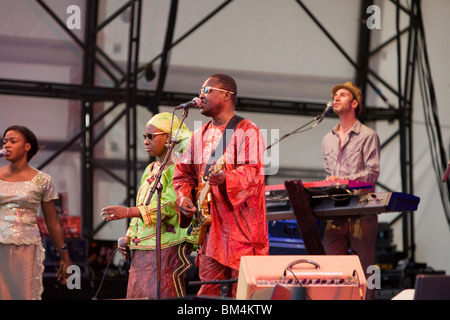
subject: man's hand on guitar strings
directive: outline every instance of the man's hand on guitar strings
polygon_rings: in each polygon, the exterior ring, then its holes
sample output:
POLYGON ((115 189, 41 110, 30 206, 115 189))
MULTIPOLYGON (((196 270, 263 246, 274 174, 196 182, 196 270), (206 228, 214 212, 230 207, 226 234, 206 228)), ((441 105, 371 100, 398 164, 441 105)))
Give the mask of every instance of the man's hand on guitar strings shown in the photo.
POLYGON ((180 213, 184 215, 186 218, 190 218, 195 214, 196 210, 196 208, 192 201, 189 197, 184 196, 184 197, 181 198, 179 207, 180 209, 180 213))

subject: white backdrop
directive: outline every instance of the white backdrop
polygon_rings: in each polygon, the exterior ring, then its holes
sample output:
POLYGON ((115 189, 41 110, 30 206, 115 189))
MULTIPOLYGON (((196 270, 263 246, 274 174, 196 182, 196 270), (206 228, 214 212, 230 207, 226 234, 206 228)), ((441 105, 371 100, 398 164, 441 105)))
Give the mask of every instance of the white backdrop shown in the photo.
MULTIPOLYGON (((325 103, 329 100, 331 87, 335 84, 354 79, 355 71, 351 65, 325 36, 294 0, 236 0, 172 50, 165 90, 191 93, 196 92, 208 76, 217 72, 229 73, 237 80, 239 97, 264 98, 325 103)), ((81 83, 82 54, 80 50, 60 27, 55 24, 34 0, 3 0, 0 5, 0 78, 70 83, 81 83)), ((421 198, 419 210, 414 213, 415 223, 416 261, 425 263, 435 269, 450 272, 450 230, 438 192, 436 177, 433 171, 423 112, 423 102, 418 89, 414 102, 413 140, 414 144, 414 193, 421 198)), ((0 95, 0 131, 12 124, 28 125, 42 141, 65 141, 77 132, 81 123, 79 102, 62 99, 40 98, 0 95)), ((446 102, 450 100, 450 66, 447 62, 450 48, 445 24, 450 13, 450 2, 443 0, 424 0, 422 4, 432 74, 435 86, 444 143, 448 156, 450 137, 450 111, 446 102)), ((356 61, 360 0, 304 0, 305 4, 350 56, 356 61)), ((279 145, 279 168, 322 169, 320 140, 336 123, 335 119, 327 118, 315 129, 289 137, 279 145)), ((141 63, 151 60, 162 51, 170 2, 161 0, 144 0, 140 55, 141 63)), ((69 215, 80 215, 80 157, 75 152, 66 152, 43 169, 54 177, 59 191, 68 193, 69 215)), ((127 14, 123 14, 99 33, 99 46, 115 60, 125 64, 128 36, 127 14)), ((180 0, 175 31, 175 40, 222 2, 218 0, 180 0)), ((382 151, 380 182, 397 191, 401 191, 399 145, 398 138, 382 151)), ((278 129, 281 136, 299 127, 310 119, 303 116, 244 113, 264 129, 278 129)), ((104 174, 96 173, 95 212, 100 213, 102 206, 123 202, 125 190, 104 174)), ((395 88, 397 83, 397 52, 394 44, 383 49, 371 59, 371 68, 395 88)), ((96 149, 97 156, 123 159, 126 148, 124 126, 119 123, 96 149)), ((395 9, 390 1, 376 1, 381 9, 381 29, 372 31, 372 49, 395 34, 395 9)), ((66 9, 70 4, 80 5, 82 20, 85 12, 84 1, 72 0, 52 0, 46 2, 64 22, 68 16, 66 9)), ((100 239, 116 239, 122 235, 126 227, 124 222, 108 223, 96 237, 100 239)), ((398 124, 381 121, 371 124, 380 136, 382 143, 398 129, 398 124)), ((122 6, 123 0, 101 1, 100 16, 107 16, 122 6)), ((369 106, 388 107, 370 87, 365 100, 369 106)), ((151 113, 143 107, 139 109, 138 134, 142 132, 151 113)), ((187 123, 192 129, 195 121, 207 121, 195 110, 191 110, 187 123)), ((44 150, 37 155, 32 164, 37 166, 52 153, 44 150)), ((396 246, 402 250, 401 226, 396 226, 394 233, 396 246)), ((155 89, 156 79, 150 82, 140 79, 139 86, 144 89, 155 89)), ((397 105, 394 95, 374 80, 392 104, 397 105)), ((96 84, 108 86, 111 81, 100 72, 96 84)), ((380 214, 380 221, 391 221, 397 214, 380 214)), ((401 15, 401 27, 409 23, 406 15, 401 15)), ((73 32, 82 40, 84 28, 73 32)), ((139 151, 139 159, 147 159, 142 147, 139 151)), ((104 105, 98 104, 95 112, 101 111, 104 105)), ((269 182, 278 183, 278 179, 269 177, 269 182)), ((161 111, 173 111, 168 107, 160 107, 161 111)), ((95 224, 101 221, 99 214, 95 216, 95 224)), ((99 126, 106 126, 112 115, 99 126)), ((407 39, 403 37, 402 45, 405 49, 407 39)), ((402 1, 406 7, 410 1, 402 1)))

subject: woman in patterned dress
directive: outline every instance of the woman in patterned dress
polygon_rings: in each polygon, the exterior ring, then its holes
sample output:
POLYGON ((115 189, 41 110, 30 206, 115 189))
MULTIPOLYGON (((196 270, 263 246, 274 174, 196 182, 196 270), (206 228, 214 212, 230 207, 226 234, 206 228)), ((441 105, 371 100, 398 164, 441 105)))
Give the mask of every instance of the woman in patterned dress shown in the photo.
POLYGON ((60 256, 60 265, 57 275, 58 280, 64 284, 67 280, 67 268, 71 263, 58 219, 54 201, 58 196, 51 177, 47 174, 29 166, 29 162, 38 150, 38 141, 33 132, 24 126, 11 126, 5 130, 3 137, 3 151, 9 164, 0 168, 0 300, 41 300, 43 289, 43 278, 45 252, 41 242, 40 232, 37 223, 37 217, 39 206, 41 206, 49 234, 60 256))
POLYGON ((176 195, 172 182, 175 163, 178 157, 186 149, 192 134, 184 124, 180 126, 180 122, 178 118, 170 113, 165 112, 154 115, 146 125, 144 136, 144 143, 145 151, 151 156, 155 156, 157 160, 149 164, 144 171, 136 199, 136 207, 110 206, 103 208, 101 213, 106 221, 128 218, 132 218, 127 232, 125 241, 131 250, 132 256, 127 289, 127 299, 167 299, 184 297, 186 293, 185 282, 186 273, 192 265, 189 258, 194 246, 195 240, 193 235, 188 236, 186 229, 180 228, 178 216, 175 206, 176 195), (165 167, 160 180, 162 186, 161 198, 161 276, 158 296, 157 292, 157 249, 156 245, 157 221, 157 191, 153 195, 151 201, 146 205, 147 199, 161 165, 166 156, 171 128, 173 138, 180 127, 177 138, 177 142, 169 161, 165 167))

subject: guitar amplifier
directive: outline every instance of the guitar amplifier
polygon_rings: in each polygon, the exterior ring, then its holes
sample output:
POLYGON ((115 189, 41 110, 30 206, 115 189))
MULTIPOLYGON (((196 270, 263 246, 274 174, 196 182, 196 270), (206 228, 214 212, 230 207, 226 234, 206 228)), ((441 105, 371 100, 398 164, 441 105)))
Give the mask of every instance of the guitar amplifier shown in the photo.
POLYGON ((245 300, 257 299, 262 300, 270 300, 272 296, 262 294, 280 286, 293 289, 302 288, 306 299, 317 300, 364 300, 367 288, 365 275, 358 256, 352 255, 286 255, 284 256, 245 256, 241 258, 237 289, 236 299, 245 300))

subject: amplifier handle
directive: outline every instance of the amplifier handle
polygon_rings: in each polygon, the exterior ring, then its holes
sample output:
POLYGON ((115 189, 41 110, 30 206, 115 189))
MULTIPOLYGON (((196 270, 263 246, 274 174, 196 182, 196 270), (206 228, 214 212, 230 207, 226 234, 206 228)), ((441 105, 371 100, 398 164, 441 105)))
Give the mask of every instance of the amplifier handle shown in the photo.
POLYGON ((300 263, 309 263, 315 266, 317 268, 315 269, 320 269, 320 265, 316 262, 313 261, 309 259, 299 259, 301 260, 297 260, 290 263, 286 267, 283 274, 283 280, 286 276, 286 272, 287 270, 291 271, 291 268, 296 265, 300 263))
POLYGON ((286 269, 290 269, 291 268, 295 265, 301 263, 308 263, 312 264, 318 269, 320 269, 320 265, 316 262, 313 261, 309 259, 301 259, 291 262, 286 268, 286 269))

